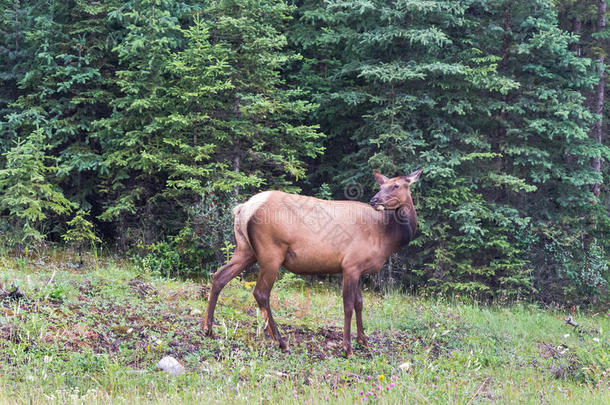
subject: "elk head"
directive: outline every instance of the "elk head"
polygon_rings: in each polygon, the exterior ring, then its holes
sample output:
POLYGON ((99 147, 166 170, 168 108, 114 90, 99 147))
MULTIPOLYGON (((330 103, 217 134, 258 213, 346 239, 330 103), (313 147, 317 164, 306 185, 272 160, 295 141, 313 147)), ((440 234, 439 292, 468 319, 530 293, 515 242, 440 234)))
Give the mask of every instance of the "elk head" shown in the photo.
POLYGON ((376 209, 380 211, 387 209, 396 209, 407 204, 412 204, 410 185, 417 181, 423 169, 420 168, 407 176, 404 176, 389 178, 381 174, 374 170, 374 174, 375 178, 380 185, 380 191, 370 200, 370 204, 376 209))

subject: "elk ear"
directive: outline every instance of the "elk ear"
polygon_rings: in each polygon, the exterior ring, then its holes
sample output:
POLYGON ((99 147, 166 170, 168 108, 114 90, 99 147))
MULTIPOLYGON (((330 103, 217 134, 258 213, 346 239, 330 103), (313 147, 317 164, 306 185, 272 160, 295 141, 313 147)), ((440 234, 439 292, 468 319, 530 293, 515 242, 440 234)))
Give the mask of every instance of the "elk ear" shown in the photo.
POLYGON ((422 168, 416 170, 403 178, 411 184, 416 182, 420 176, 423 170, 422 168))
POLYGON ((374 174, 376 181, 381 185, 385 183, 385 182, 389 180, 387 177, 374 170, 373 174, 374 174))

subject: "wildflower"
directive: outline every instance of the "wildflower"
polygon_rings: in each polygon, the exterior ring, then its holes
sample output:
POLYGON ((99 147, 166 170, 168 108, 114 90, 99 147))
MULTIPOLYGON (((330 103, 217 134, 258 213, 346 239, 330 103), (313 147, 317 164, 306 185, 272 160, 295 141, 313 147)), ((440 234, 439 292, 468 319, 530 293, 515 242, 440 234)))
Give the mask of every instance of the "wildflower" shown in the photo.
POLYGON ((387 387, 386 385, 386 390, 389 390, 390 388, 389 384, 387 387))
POLYGON ((391 388, 395 387, 395 383, 391 383, 390 386, 391 388))
POLYGON ((378 380, 381 382, 383 382, 385 378, 383 374, 378 376, 378 380))
POLYGON ((434 376, 434 379, 437 380, 439 379, 439 376, 434 376))
POLYGON ((377 390, 381 390, 382 387, 379 385, 377 385, 376 388, 377 390))

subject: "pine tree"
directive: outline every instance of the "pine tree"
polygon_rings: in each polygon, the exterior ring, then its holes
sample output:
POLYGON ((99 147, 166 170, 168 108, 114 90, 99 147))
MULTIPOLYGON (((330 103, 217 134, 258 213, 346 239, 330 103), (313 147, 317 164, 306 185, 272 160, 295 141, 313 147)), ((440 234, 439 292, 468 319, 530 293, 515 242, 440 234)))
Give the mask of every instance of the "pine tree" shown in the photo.
POLYGON ((14 240, 10 244, 16 246, 19 252, 24 247, 37 247, 45 238, 44 228, 49 224, 49 215, 60 215, 67 214, 73 209, 73 203, 66 199, 61 190, 50 181, 50 177, 57 172, 56 160, 47 156, 45 152, 48 148, 47 140, 42 129, 36 129, 24 140, 19 140, 13 148, 4 154, 6 161, 6 166, 0 170, 0 212, 7 211, 14 240))
POLYGON ((108 112, 107 100, 112 96, 104 77, 104 70, 109 69, 107 52, 111 37, 108 26, 103 18, 109 7, 105 4, 80 0, 70 1, 40 4, 34 9, 36 24, 28 35, 27 46, 33 56, 24 61, 21 69, 27 69, 28 73, 19 81, 20 97, 12 104, 16 111, 10 118, 11 126, 16 133, 27 133, 37 126, 44 129, 51 149, 59 159, 58 179, 68 194, 86 208, 90 207, 89 199, 96 191, 94 187, 95 181, 88 182, 83 178, 94 175, 101 162, 98 145, 92 133, 92 123, 108 112))
POLYGON ((550 0, 525 3, 486 1, 421 1, 392 3, 376 1, 366 3, 329 2, 322 7, 306 2, 301 8, 301 23, 293 32, 293 44, 304 44, 312 61, 303 65, 301 74, 328 103, 321 105, 324 129, 334 144, 325 166, 331 166, 343 156, 341 169, 334 178, 336 185, 348 179, 367 183, 372 167, 390 174, 407 173, 417 167, 425 167, 418 192, 421 237, 406 251, 410 267, 419 277, 408 276, 405 281, 420 284, 425 281, 433 290, 466 292, 473 295, 493 297, 530 294, 536 253, 550 219, 572 223, 560 231, 565 234, 584 231, 587 225, 576 215, 590 209, 590 194, 585 186, 595 177, 587 161, 592 157, 607 152, 586 135, 591 118, 580 92, 595 82, 590 63, 570 52, 575 38, 560 30, 550 0), (312 75, 312 66, 324 67, 313 73, 331 79, 330 90, 312 75))
POLYGON ((137 238, 149 244, 155 239, 155 218, 172 210, 154 211, 161 208, 157 203, 159 195, 164 188, 167 175, 162 169, 165 144, 157 118, 165 114, 160 100, 166 92, 167 84, 166 67, 170 54, 181 46, 182 41, 179 18, 188 12, 188 7, 182 2, 167 0, 133 0, 113 9, 109 14, 110 20, 121 27, 122 34, 112 51, 117 53, 119 66, 111 80, 120 92, 111 102, 112 114, 95 122, 103 154, 102 173, 102 190, 105 206, 100 218, 105 221, 116 221, 120 248, 126 248, 127 234, 131 229, 140 233, 137 238))
MULTIPOLYGON (((109 173, 106 189, 110 201, 101 219, 118 220, 120 228, 127 228, 131 220, 146 225, 141 239, 148 243, 154 240, 154 219, 173 205, 176 198, 196 203, 201 193, 214 190, 243 190, 249 187, 272 187, 296 190, 291 184, 304 175, 303 158, 317 156, 322 150, 319 144, 321 136, 314 125, 305 125, 301 118, 316 107, 305 101, 299 89, 288 89, 280 75, 282 69, 299 55, 283 51, 287 41, 283 33, 291 8, 281 1, 255 2, 248 1, 211 3, 192 13, 201 14, 188 29, 181 29, 178 14, 189 9, 172 2, 135 2, 113 14, 113 18, 121 19, 127 32, 122 42, 115 48, 124 67, 117 72, 117 83, 123 95, 113 102, 114 114, 98 123, 104 140, 105 160, 109 173)), ((176 221, 184 221, 183 210, 176 212, 176 221)))
POLYGON ((0 131, 3 135, 0 139, 0 154, 8 151, 16 140, 15 133, 10 131, 10 127, 5 120, 14 110, 11 105, 19 95, 18 83, 26 73, 24 68, 23 61, 31 57, 25 44, 25 34, 30 27, 31 21, 28 14, 29 10, 27 5, 20 1, 8 0, 1 0, 0 6, 0 47, 0 131))
POLYGON ((156 118, 156 122, 164 136, 163 140, 165 147, 161 164, 168 177, 165 194, 169 197, 184 198, 186 209, 203 194, 214 189, 230 189, 238 184, 242 186, 252 181, 245 176, 240 180, 230 171, 232 180, 226 179, 224 174, 229 164, 213 157, 226 141, 226 134, 218 131, 212 123, 219 110, 223 108, 226 95, 234 87, 230 79, 230 65, 228 61, 229 50, 221 44, 211 45, 209 30, 201 17, 197 14, 192 25, 182 31, 185 41, 184 49, 171 54, 165 68, 168 76, 167 92, 161 100, 162 108, 166 113, 156 118))
POLYGON ((322 151, 320 141, 322 136, 317 130, 317 125, 309 125, 303 120, 316 108, 316 104, 307 101, 303 90, 287 86, 281 72, 290 67, 290 63, 301 58, 297 53, 287 50, 286 27, 294 10, 283 1, 277 0, 254 1, 248 0, 212 2, 204 10, 208 29, 212 36, 212 43, 223 46, 227 51, 227 61, 231 68, 229 77, 233 87, 223 94, 223 106, 217 108, 209 123, 218 137, 228 143, 214 153, 215 160, 232 163, 222 175, 239 189, 249 184, 265 188, 271 187, 289 190, 299 190, 291 184, 305 175, 303 159, 317 157, 322 151))
MULTIPOLYGON (((50 185, 68 199, 87 209, 97 202, 98 183, 97 178, 101 163, 99 145, 93 133, 93 122, 108 113, 107 101, 113 95, 104 77, 111 68, 109 53, 112 36, 105 18, 109 3, 76 0, 65 2, 16 2, 11 14, 21 23, 10 26, 10 36, 19 39, 11 55, 15 56, 12 70, 14 74, 9 85, 13 79, 16 85, 11 91, 11 99, 0 119, 7 144, 28 137, 31 132, 42 131, 46 143, 44 150, 48 159, 53 159, 54 165, 53 175, 45 178, 50 185), (22 18, 19 10, 28 10, 27 17, 22 18)), ((45 228, 51 240, 59 240, 62 217, 45 218, 45 228)))
POLYGON ((73 219, 67 222, 69 228, 62 237, 63 240, 77 249, 79 256, 79 261, 82 266, 83 262, 82 252, 87 244, 93 245, 96 243, 101 243, 100 238, 95 233, 93 224, 84 217, 90 215, 90 211, 85 211, 81 209, 77 211, 73 219))

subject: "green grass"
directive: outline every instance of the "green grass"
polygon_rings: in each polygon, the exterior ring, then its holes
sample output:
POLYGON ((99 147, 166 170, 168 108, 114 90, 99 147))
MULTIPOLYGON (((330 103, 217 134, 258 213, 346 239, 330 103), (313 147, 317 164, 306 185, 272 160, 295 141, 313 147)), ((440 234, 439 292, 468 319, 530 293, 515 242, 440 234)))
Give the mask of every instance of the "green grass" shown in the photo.
POLYGON ((68 266, 73 257, 57 254, 52 258, 15 261, 9 257, 0 258, 0 282, 7 291, 16 283, 28 299, 16 301, 5 298, 0 304, 0 403, 93 403, 118 402, 189 403, 195 401, 221 403, 456 403, 610 403, 610 318, 607 313, 569 313, 545 310, 529 304, 497 307, 451 302, 443 298, 427 299, 391 292, 381 295, 366 291, 364 320, 371 348, 357 347, 351 359, 341 357, 342 304, 338 283, 307 282, 290 275, 283 277, 273 290, 272 307, 282 333, 287 337, 291 353, 282 353, 264 333, 264 323, 251 295, 253 284, 236 278, 223 290, 216 313, 215 339, 204 338, 201 329, 202 313, 206 310, 207 286, 203 283, 156 278, 124 262, 93 260, 83 269, 68 266), (163 355, 172 355, 185 365, 187 374, 173 378, 154 366, 163 355), (578 330, 563 323, 569 314, 583 327, 578 330))

